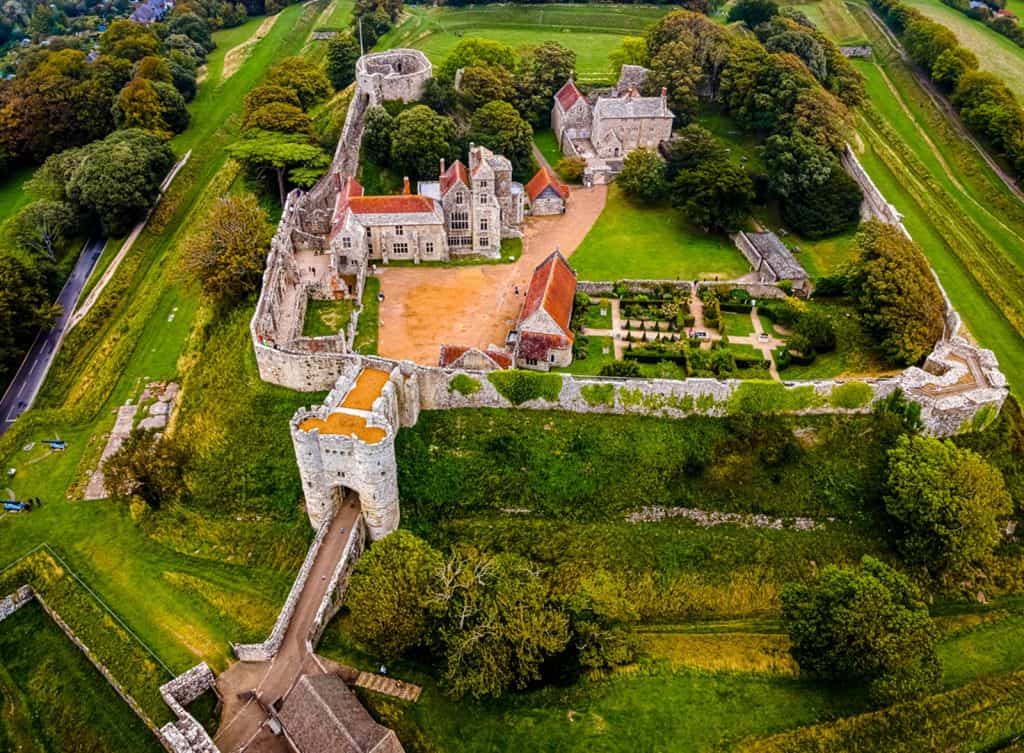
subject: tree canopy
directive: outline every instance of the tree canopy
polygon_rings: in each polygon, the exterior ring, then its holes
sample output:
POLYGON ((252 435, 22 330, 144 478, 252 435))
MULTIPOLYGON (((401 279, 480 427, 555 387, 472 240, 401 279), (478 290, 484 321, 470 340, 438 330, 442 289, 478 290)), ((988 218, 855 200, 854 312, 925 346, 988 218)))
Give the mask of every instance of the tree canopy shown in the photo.
POLYGON ((664 199, 667 192, 666 167, 665 161, 656 151, 649 149, 636 149, 629 153, 623 161, 623 168, 616 181, 625 194, 646 203, 653 203, 664 199))
POLYGON ((395 119, 391 142, 391 162, 394 167, 415 180, 435 177, 440 159, 451 159, 453 152, 453 143, 455 136, 455 124, 450 118, 436 114, 429 108, 423 105, 417 105, 401 112, 395 119))
POLYGON ((532 173, 533 162, 532 155, 532 130, 529 124, 521 118, 512 105, 506 102, 496 101, 487 104, 477 110, 472 116, 469 138, 472 142, 481 144, 509 159, 518 178, 525 179, 532 173))

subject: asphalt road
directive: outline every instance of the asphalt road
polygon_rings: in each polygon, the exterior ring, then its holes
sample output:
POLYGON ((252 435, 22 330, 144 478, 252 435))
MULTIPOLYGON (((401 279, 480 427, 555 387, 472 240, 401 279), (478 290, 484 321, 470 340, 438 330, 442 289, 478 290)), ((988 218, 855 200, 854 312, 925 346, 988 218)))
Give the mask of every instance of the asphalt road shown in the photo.
POLYGON ((66 331, 68 322, 85 285, 103 250, 105 239, 90 239, 85 245, 71 273, 57 299, 62 308, 62 313, 51 330, 39 333, 0 402, 0 436, 4 433, 19 416, 31 407, 55 357, 66 331))

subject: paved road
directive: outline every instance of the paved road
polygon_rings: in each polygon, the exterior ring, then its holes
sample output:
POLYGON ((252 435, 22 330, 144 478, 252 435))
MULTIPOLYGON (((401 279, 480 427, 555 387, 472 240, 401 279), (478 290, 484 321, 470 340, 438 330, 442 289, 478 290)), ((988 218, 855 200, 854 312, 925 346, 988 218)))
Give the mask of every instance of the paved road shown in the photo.
POLYGON ((91 239, 85 245, 57 300, 63 311, 51 331, 39 333, 0 402, 0 435, 6 432, 15 419, 31 407, 45 378, 67 330, 67 325, 84 287, 103 250, 105 239, 91 239))

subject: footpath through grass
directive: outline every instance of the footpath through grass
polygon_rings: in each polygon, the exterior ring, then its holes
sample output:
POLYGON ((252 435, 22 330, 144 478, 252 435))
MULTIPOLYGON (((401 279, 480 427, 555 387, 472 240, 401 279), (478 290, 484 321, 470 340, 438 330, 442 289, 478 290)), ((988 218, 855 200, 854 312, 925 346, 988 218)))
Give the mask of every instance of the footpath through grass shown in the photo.
POLYGON ((623 36, 637 36, 669 10, 665 7, 636 5, 488 5, 480 7, 464 8, 406 6, 407 19, 379 41, 376 49, 411 47, 422 50, 435 65, 443 61, 462 37, 478 37, 499 41, 514 48, 550 40, 558 42, 576 52, 578 79, 587 82, 614 82, 618 76, 607 59, 609 51, 618 46, 623 36))
POLYGON ((571 262, 580 280, 657 279, 692 280, 702 278, 732 279, 750 271, 747 262, 724 234, 705 233, 686 222, 681 211, 668 207, 646 207, 631 202, 613 183, 608 189, 608 200, 601 215, 577 250, 572 255, 571 262))

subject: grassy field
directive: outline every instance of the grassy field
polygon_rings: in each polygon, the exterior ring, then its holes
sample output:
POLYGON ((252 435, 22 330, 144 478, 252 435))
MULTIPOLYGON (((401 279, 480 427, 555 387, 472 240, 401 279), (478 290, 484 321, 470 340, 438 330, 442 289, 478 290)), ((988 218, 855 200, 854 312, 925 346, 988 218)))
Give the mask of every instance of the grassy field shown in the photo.
POLYGON ((815 0, 811 2, 783 3, 802 12, 822 31, 828 35, 839 44, 852 45, 865 42, 866 38, 863 30, 851 14, 845 3, 841 0, 815 0))
MULTIPOLYGON (((23 188, 24 184, 34 175, 34 168, 27 167, 14 170, 0 182, 0 227, 30 201, 31 197, 23 188)), ((0 235, 0 243, 4 240, 0 235)))
POLYGON ((615 280, 625 278, 690 280, 716 277, 731 279, 749 271, 749 265, 725 235, 705 233, 689 225, 678 210, 667 207, 644 207, 631 203, 614 184, 609 187, 608 199, 605 209, 578 249, 573 253, 571 262, 581 280, 615 280))
POLYGON ((313 337, 336 336, 338 332, 346 327, 354 306, 353 300, 309 300, 307 305, 303 330, 303 335, 307 337, 313 337))
POLYGON ((563 156, 554 133, 550 128, 545 128, 534 132, 534 141, 540 151, 551 167, 554 168, 563 156))
POLYGON ((648 26, 667 12, 667 8, 637 5, 537 6, 492 5, 467 9, 406 7, 408 18, 378 42, 377 48, 412 47, 422 50, 435 65, 441 63, 462 37, 477 37, 496 40, 515 47, 553 40, 575 51, 577 55, 577 74, 580 81, 612 82, 617 79, 617 71, 612 71, 607 58, 609 51, 618 46, 622 37, 628 35, 638 36, 648 26))
POLYGON ((0 749, 28 753, 73 753, 79 751, 129 751, 140 753, 158 753, 162 748, 147 727, 117 695, 102 676, 52 621, 37 603, 29 603, 4 622, 0 637, 0 749))
POLYGON ((978 59, 981 70, 993 73, 1000 77, 1016 95, 1019 100, 1024 100, 1024 49, 1005 37, 990 29, 979 21, 975 21, 959 11, 943 4, 940 0, 908 0, 908 5, 915 8, 953 32, 961 45, 974 52, 978 59))

